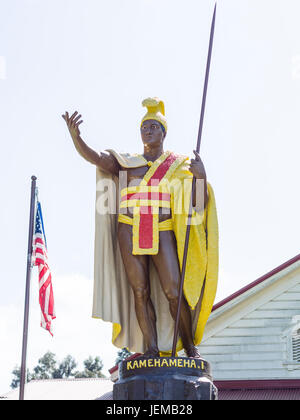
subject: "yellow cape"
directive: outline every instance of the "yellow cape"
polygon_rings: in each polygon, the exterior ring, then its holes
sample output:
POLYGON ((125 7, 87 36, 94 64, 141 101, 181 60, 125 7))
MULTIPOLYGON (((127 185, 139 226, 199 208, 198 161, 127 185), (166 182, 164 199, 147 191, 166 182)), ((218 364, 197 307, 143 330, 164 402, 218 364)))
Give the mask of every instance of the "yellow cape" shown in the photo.
MULTIPOLYGON (((118 194, 118 179, 97 170, 97 186, 95 230, 95 255, 93 317, 102 319, 113 323, 113 344, 120 348, 127 347, 130 351, 143 353, 145 349, 144 340, 135 315, 133 294, 126 276, 117 240, 117 227, 118 201, 111 197, 113 205, 110 212, 101 215, 97 210, 97 202, 105 192, 103 186, 105 182, 112 181, 115 186, 114 194, 118 194)), ((216 294, 218 274, 218 225, 214 194, 212 187, 208 183, 208 202, 203 215, 193 212, 184 286, 184 294, 190 307, 192 319, 194 341, 195 345, 200 345, 206 323, 211 311, 216 294)), ((175 170, 171 182, 171 202, 173 229, 176 237, 179 262, 182 266, 188 210, 191 192, 192 176, 188 169, 188 164, 186 161, 175 170)), ((150 267, 151 295, 157 317, 158 346, 162 354, 166 355, 171 353, 174 329, 174 322, 170 315, 168 302, 162 291, 155 267, 151 262, 150 267)), ((108 151, 117 158, 122 167, 127 168, 141 167, 146 165, 146 160, 139 155, 120 154, 112 150, 108 151)), ((180 339, 177 346, 177 351, 182 350, 182 344, 180 339)))

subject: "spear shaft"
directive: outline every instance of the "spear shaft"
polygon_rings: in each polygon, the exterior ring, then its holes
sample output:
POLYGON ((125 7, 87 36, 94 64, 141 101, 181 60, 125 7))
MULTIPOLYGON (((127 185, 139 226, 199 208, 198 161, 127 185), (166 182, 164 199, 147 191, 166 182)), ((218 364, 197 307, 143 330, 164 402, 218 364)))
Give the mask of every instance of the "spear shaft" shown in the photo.
MULTIPOLYGON (((192 184, 192 188, 187 225, 183 258, 181 274, 181 278, 179 288, 179 292, 178 305, 176 319, 175 324, 173 344, 172 351, 172 357, 175 357, 179 328, 180 316, 182 303, 183 293, 183 287, 185 275, 187 259, 189 240, 190 234, 191 222, 193 207, 193 199, 195 192, 196 180, 193 176, 192 184)), ((216 3, 212 20, 211 27, 209 45, 206 68, 202 100, 200 120, 196 150, 199 154, 200 150, 204 117, 206 100, 207 91, 209 76, 211 57, 213 44, 214 32, 216 13, 216 3)))

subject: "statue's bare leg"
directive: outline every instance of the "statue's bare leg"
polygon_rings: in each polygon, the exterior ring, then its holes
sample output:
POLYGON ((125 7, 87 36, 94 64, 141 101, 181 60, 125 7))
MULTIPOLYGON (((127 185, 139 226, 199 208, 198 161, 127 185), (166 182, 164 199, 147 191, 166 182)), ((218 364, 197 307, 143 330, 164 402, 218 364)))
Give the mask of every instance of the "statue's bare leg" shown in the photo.
POLYGON ((149 265, 149 256, 145 255, 132 255, 132 226, 123 223, 119 223, 118 228, 118 238, 122 257, 126 273, 134 295, 136 315, 145 341, 147 355, 155 356, 159 355, 157 343, 156 316, 150 296, 149 265))
MULTIPOLYGON (((177 310, 178 306, 179 286, 181 277, 179 263, 177 253, 177 248, 176 239, 173 231, 163 231, 159 233, 159 253, 152 257, 155 266, 158 272, 162 288, 169 302, 170 310, 173 319, 176 320, 177 310)), ((192 333, 192 323, 190 310, 187 301, 183 295, 179 325, 179 334, 182 340, 184 348, 189 357, 201 357, 194 345, 192 333)))

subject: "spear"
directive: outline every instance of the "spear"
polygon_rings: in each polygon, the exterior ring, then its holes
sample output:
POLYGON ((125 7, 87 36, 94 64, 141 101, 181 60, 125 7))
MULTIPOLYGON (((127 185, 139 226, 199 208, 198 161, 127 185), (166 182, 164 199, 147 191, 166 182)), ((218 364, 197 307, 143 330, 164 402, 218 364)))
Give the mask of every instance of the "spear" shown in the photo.
MULTIPOLYGON (((177 313, 176 317, 174 335, 172 351, 172 357, 175 357, 178 336, 180 315, 181 310, 181 306, 183 294, 183 287, 185 275, 187 258, 191 223, 192 214, 193 206, 193 198, 195 190, 196 180, 193 176, 192 185, 192 190, 188 216, 187 223, 187 227, 185 241, 182 266, 181 277, 179 289, 179 295, 177 313)), ((198 154, 200 150, 205 109, 206 99, 210 67, 211 58, 213 43, 214 32, 216 13, 216 8, 217 4, 215 4, 213 17, 212 19, 208 52, 205 78, 203 91, 201 111, 199 127, 197 143, 196 150, 198 154)))

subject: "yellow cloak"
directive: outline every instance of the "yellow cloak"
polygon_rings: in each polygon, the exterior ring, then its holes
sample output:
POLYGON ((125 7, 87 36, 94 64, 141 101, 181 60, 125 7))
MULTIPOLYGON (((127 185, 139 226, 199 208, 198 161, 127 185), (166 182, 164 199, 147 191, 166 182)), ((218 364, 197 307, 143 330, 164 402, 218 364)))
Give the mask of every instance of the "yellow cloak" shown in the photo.
MULTIPOLYGON (((113 344, 120 348, 127 347, 130 351, 142 353, 146 350, 142 334, 135 313, 134 297, 125 272, 117 238, 118 200, 119 195, 118 186, 118 179, 97 169, 97 182, 95 232, 95 250, 93 316, 113 323, 113 344), (114 186, 108 198, 109 210, 104 214, 99 211, 98 204, 103 198, 103 194, 107 194, 108 183, 114 186)), ((218 274, 218 225, 214 194, 212 187, 208 183, 208 201, 205 211, 201 214, 193 212, 184 286, 184 294, 191 311, 194 341, 195 345, 199 345, 201 341, 207 320, 211 312, 216 293, 218 274)), ((182 163, 175 171, 171 180, 171 203, 173 228, 177 243, 178 258, 181 266, 183 257, 188 211, 191 193, 192 175, 188 169, 188 164, 184 158, 182 163)), ((168 302, 161 288, 157 272, 151 261, 150 266, 151 298, 156 312, 157 320, 158 346, 162 355, 171 353, 174 330, 174 322, 170 314, 168 302)), ((119 154, 113 150, 108 150, 118 161, 123 168, 135 168, 145 166, 148 162, 140 155, 119 154)), ((177 351, 182 350, 182 344, 180 339, 177 346, 177 351)))

